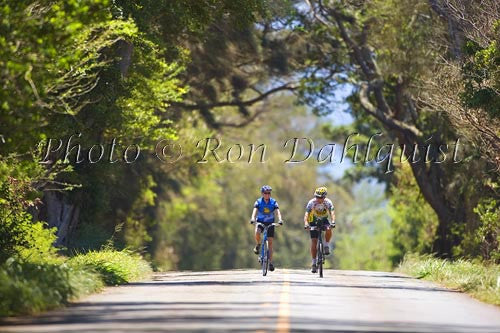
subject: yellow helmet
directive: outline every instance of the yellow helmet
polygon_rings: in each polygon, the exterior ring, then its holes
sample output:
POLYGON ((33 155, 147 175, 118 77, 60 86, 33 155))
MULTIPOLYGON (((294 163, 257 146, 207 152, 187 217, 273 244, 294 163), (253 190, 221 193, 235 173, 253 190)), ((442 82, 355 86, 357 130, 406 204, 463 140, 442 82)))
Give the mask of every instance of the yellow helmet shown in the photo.
POLYGON ((315 197, 320 198, 325 198, 327 194, 327 188, 325 187, 320 187, 316 189, 314 193, 315 197))

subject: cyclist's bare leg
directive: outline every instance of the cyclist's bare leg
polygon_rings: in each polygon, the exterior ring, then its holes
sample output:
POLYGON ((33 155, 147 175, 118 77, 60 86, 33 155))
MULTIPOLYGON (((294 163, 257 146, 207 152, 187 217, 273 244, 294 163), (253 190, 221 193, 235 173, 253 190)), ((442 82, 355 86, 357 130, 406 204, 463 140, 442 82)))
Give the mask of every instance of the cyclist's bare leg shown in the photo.
POLYGON ((273 252, 273 237, 268 237, 267 240, 268 240, 269 256, 269 261, 272 262, 273 252))
POLYGON ((329 243, 331 239, 332 235, 333 234, 331 229, 327 229, 325 232, 325 239, 327 243, 329 243))
POLYGON ((255 230, 255 239, 256 245, 259 244, 260 244, 261 237, 261 233, 259 229, 257 227, 255 230))
POLYGON ((317 254, 317 244, 318 240, 317 238, 313 238, 312 240, 311 238, 311 253, 312 259, 315 259, 317 254))

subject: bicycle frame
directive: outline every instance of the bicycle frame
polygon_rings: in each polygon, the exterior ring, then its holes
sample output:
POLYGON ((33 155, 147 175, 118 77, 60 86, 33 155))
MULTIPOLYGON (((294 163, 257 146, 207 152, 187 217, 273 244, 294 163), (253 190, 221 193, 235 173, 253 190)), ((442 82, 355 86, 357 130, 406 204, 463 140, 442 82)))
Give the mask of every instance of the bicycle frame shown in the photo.
POLYGON ((269 257, 268 238, 267 234, 269 226, 270 227, 280 225, 276 223, 266 224, 265 224, 258 222, 256 222, 256 226, 258 227, 259 225, 263 227, 263 236, 261 249, 261 253, 259 257, 259 262, 261 263, 263 276, 266 276, 267 274, 268 269, 269 265, 269 257))
POLYGON ((310 226, 308 229, 312 231, 317 229, 318 233, 318 236, 316 250, 317 250, 316 257, 316 262, 318 266, 319 273, 319 277, 323 279, 323 266, 325 259, 325 257, 323 245, 322 234, 323 230, 327 230, 331 228, 328 226, 322 225, 324 226, 310 226))

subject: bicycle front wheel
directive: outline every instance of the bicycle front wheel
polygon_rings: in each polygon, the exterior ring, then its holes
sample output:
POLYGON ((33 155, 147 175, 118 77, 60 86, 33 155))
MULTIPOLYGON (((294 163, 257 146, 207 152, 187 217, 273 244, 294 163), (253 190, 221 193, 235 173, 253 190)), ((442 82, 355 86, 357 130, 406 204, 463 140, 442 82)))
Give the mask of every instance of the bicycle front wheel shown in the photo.
POLYGON ((323 278, 323 254, 324 256, 323 247, 322 241, 318 246, 317 263, 319 271, 319 277, 322 278, 323 278))
POLYGON ((266 276, 267 274, 269 263, 269 252, 268 248, 267 241, 261 246, 263 246, 262 253, 263 253, 262 258, 262 272, 263 276, 266 276))

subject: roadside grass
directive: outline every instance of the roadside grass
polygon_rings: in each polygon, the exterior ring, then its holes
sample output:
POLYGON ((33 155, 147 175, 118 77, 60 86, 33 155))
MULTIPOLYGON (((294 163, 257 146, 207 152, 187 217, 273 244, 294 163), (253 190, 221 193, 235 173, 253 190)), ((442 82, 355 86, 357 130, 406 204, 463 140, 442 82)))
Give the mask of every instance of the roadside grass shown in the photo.
POLYGON ((397 271, 422 279, 433 281, 452 289, 458 290, 466 293, 480 300, 491 304, 500 305, 500 265, 489 264, 461 259, 454 261, 434 258, 430 255, 422 255, 408 254, 403 260, 397 269, 397 271))
POLYGON ((69 262, 72 266, 93 271, 99 273, 106 285, 118 285, 142 279, 148 277, 152 272, 151 266, 139 255, 125 250, 121 251, 109 250, 103 250, 101 251, 91 251, 87 253, 77 255, 69 259, 69 262))
POLYGON ((80 254, 69 259, 60 257, 56 259, 52 258, 44 262, 40 261, 33 262, 11 258, 0 266, 0 317, 24 314, 32 314, 62 306, 75 299, 100 290, 106 285, 118 285, 148 277, 152 271, 148 263, 138 255, 127 251, 104 250, 80 254))
POLYGON ((20 314, 37 313, 41 311, 51 309, 65 304, 71 300, 80 296, 94 292, 102 288, 103 282, 98 274, 87 270, 82 270, 71 266, 66 263, 58 264, 52 263, 30 262, 20 261, 10 258, 7 262, 0 267, 0 316, 8 316, 20 314))

